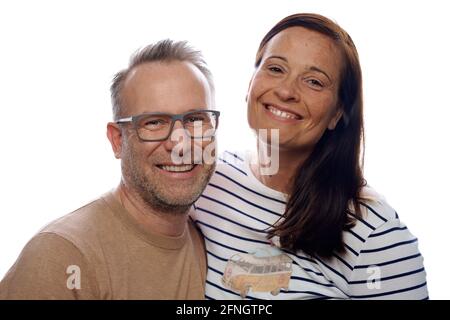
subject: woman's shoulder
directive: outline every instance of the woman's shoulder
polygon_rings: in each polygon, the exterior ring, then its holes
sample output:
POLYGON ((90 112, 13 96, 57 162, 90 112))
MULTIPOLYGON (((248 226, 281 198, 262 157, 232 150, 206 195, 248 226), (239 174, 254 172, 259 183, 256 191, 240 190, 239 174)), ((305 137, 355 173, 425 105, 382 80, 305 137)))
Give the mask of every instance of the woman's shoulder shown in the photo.
POLYGON ((395 209, 389 204, 384 195, 383 195, 370 186, 366 185, 361 190, 359 203, 362 215, 361 219, 375 229, 387 222, 395 220, 399 218, 397 213, 395 209))
POLYGON ((383 231, 387 228, 400 226, 402 224, 395 209, 390 205, 384 196, 371 187, 367 185, 361 191, 358 203, 360 211, 360 215, 356 215, 353 206, 350 206, 350 214, 354 220, 354 223, 351 229, 344 233, 344 242, 353 249, 357 253, 363 249, 373 234, 383 231))
POLYGON ((360 202, 362 217, 358 219, 353 228, 344 233, 344 241, 349 251, 345 257, 351 268, 348 273, 348 290, 352 298, 407 299, 422 299, 428 296, 426 284, 426 275, 421 254, 418 247, 418 240, 401 221, 394 208, 387 202, 386 198, 367 185, 362 191, 360 202), (370 282, 370 286, 366 284, 370 282))
POLYGON ((356 221, 352 228, 344 233, 344 241, 355 255, 353 263, 363 260, 368 257, 377 261, 375 264, 386 263, 383 259, 387 260, 394 256, 401 256, 409 252, 410 256, 418 253, 417 244, 417 238, 410 232, 405 224, 400 219, 396 211, 387 201, 385 197, 369 186, 365 186, 362 191, 359 203, 361 213, 360 217, 353 215, 356 221))

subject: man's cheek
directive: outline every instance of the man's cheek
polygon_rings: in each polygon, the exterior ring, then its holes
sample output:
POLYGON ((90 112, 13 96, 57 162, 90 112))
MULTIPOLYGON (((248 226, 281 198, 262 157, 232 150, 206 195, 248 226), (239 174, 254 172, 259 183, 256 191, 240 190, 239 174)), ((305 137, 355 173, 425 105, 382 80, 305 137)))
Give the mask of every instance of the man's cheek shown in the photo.
POLYGON ((206 165, 212 165, 215 163, 216 159, 216 142, 214 141, 207 143, 206 145, 202 150, 202 155, 203 163, 206 165))

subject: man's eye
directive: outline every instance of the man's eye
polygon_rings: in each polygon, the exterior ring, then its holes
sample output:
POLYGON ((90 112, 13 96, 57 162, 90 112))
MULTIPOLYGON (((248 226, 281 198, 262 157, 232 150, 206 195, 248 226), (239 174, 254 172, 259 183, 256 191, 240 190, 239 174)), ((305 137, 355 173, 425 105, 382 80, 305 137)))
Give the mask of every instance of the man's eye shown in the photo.
POLYGON ((282 73, 283 71, 280 67, 274 66, 269 66, 268 69, 269 70, 272 72, 277 73, 282 73))
POLYGON ((159 128, 166 125, 167 123, 168 122, 163 119, 149 119, 143 123, 143 126, 148 129, 152 129, 159 128))
POLYGON ((163 123, 163 121, 161 120, 149 120, 144 124, 147 125, 157 125, 163 123))
POLYGON ((208 125, 211 123, 209 118, 204 116, 200 116, 193 116, 189 117, 185 120, 184 124, 188 126, 195 126, 199 127, 203 126, 208 125))
POLYGON ((193 122, 191 123, 195 122, 200 121, 200 122, 205 120, 205 118, 203 117, 198 117, 200 116, 194 117, 195 116, 187 118, 188 119, 185 121, 189 122, 193 122))

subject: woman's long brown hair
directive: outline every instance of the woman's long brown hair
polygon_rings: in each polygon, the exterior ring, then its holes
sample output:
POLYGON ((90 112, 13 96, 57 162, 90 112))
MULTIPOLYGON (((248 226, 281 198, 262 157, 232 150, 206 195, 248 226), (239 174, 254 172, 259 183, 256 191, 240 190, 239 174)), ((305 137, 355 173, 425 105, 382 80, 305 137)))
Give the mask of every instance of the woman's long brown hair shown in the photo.
POLYGON ((343 115, 334 130, 326 130, 309 157, 294 173, 291 190, 284 215, 269 231, 269 238, 276 236, 280 237, 281 246, 286 249, 294 251, 301 250, 310 255, 329 258, 335 253, 343 253, 345 249, 343 238, 343 231, 348 230, 361 215, 359 204, 361 188, 366 184, 362 174, 364 139, 362 85, 362 77, 358 54, 355 46, 349 35, 337 24, 325 17, 315 14, 295 14, 285 18, 275 25, 265 36, 261 42, 256 59, 256 67, 260 65, 266 44, 278 33, 290 27, 301 27, 318 32, 332 39, 341 50, 343 54, 343 62, 339 84, 338 93, 339 104, 343 110, 343 115))

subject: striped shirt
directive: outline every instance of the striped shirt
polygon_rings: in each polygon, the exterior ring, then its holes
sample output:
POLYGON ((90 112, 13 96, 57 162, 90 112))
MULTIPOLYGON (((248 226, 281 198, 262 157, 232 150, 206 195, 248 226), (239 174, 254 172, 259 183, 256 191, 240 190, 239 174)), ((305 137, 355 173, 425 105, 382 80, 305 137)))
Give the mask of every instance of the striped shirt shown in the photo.
POLYGON ((360 203, 364 218, 358 219, 352 230, 344 231, 343 236, 346 252, 342 254, 335 254, 329 259, 306 255, 303 251, 293 253, 278 249, 267 238, 267 231, 284 213, 287 198, 284 194, 269 188, 261 183, 251 172, 248 159, 241 155, 226 152, 219 157, 216 171, 205 190, 194 206, 191 216, 203 233, 207 249, 208 267, 206 290, 206 299, 410 299, 428 299, 426 275, 417 240, 400 221, 396 212, 386 202, 384 198, 367 186, 363 191, 369 200, 360 203))

